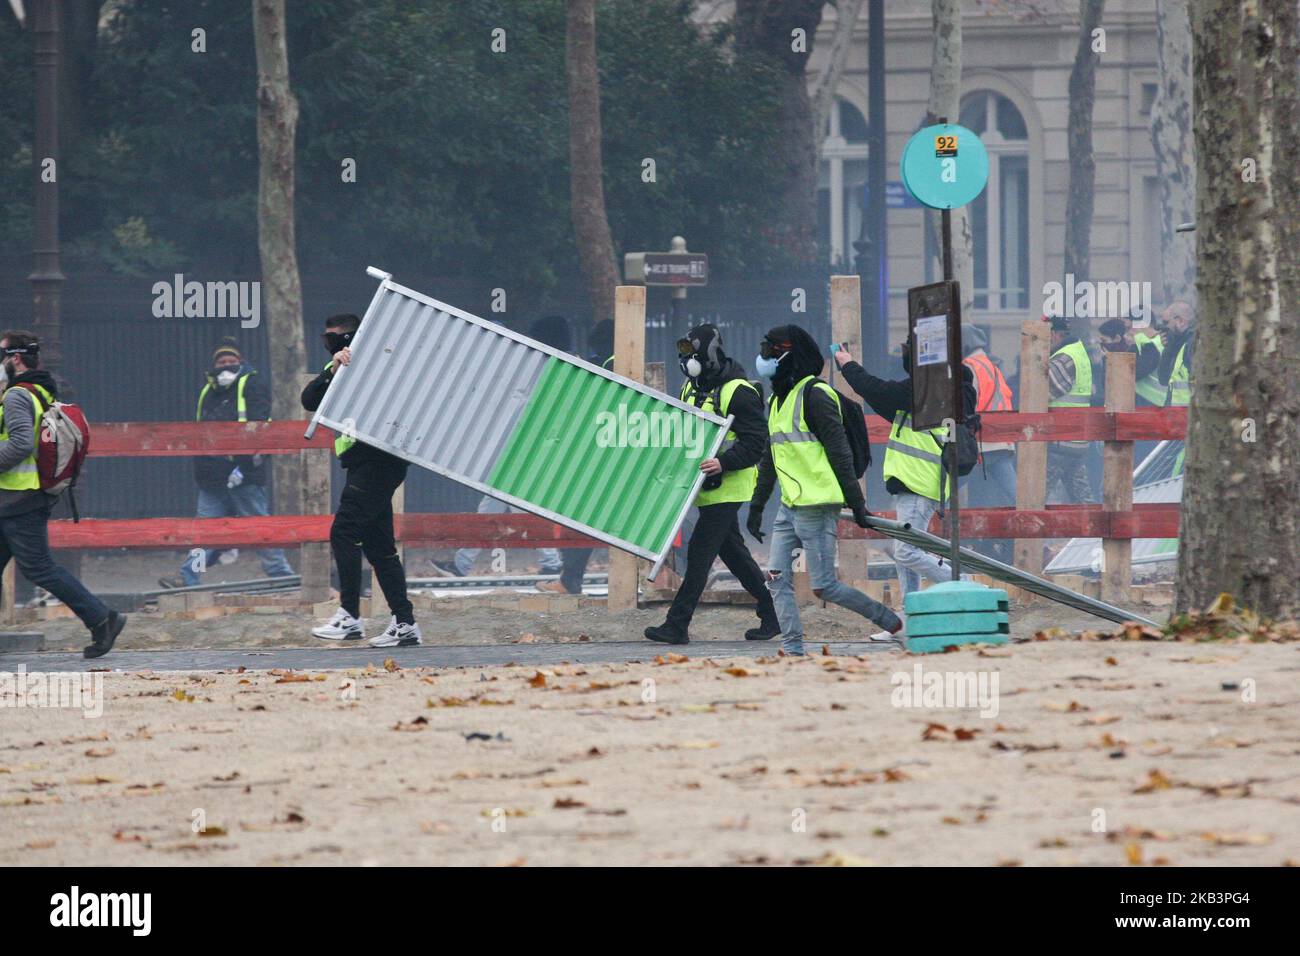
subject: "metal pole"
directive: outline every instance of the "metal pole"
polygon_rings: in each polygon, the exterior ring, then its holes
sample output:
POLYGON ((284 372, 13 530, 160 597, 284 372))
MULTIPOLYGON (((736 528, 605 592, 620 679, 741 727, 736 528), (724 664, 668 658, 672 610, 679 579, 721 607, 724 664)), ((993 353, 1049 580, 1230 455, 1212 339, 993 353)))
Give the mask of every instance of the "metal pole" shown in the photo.
POLYGON ((61 174, 58 131, 58 80, 60 53, 61 0, 44 0, 33 5, 35 52, 36 109, 34 167, 34 271, 29 277, 32 286, 34 311, 34 330, 40 342, 42 366, 56 374, 61 363, 60 302, 61 286, 65 278, 60 269, 58 179, 61 174))
POLYGON ((871 232, 871 272, 873 277, 868 324, 873 348, 872 359, 876 373, 883 374, 887 364, 888 348, 887 186, 886 175, 887 165, 884 6, 884 0, 868 0, 868 110, 869 138, 868 175, 870 184, 868 221, 871 232))
MULTIPOLYGON (((960 518, 958 462, 956 435, 949 433, 945 450, 949 458, 948 474, 949 488, 949 511, 952 573, 954 580, 959 580, 961 563, 960 544, 960 518)), ((949 327, 956 326, 956 334, 949 334, 949 344, 956 349, 949 357, 950 367, 955 366, 955 387, 954 421, 959 424, 964 418, 960 346, 960 297, 959 292, 954 303, 959 311, 957 315, 949 314, 949 327)), ((941 237, 944 279, 948 282, 954 281, 951 236, 951 209, 944 208, 941 214, 941 237)))
MULTIPOLYGON (((688 328, 687 291, 685 287, 673 288, 672 295, 672 310, 673 336, 678 337, 685 334, 688 328)), ((670 251, 674 253, 684 253, 688 252, 686 241, 683 236, 674 236, 670 243, 670 251)))

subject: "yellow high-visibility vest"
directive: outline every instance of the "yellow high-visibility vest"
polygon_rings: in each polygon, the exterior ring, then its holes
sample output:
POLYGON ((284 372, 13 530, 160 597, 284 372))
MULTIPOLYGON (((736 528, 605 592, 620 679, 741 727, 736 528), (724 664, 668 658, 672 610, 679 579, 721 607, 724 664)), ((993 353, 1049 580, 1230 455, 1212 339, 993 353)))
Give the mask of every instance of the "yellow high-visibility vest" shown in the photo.
MULTIPOLYGON (((40 440, 43 411, 42 403, 24 387, 17 390, 29 393, 33 406, 33 450, 29 455, 11 469, 0 474, 0 490, 12 491, 35 490, 40 489, 40 481, 35 453, 37 444, 40 440)), ((9 442, 9 433, 4 418, 3 402, 0 400, 0 442, 9 442)), ((54 404, 54 398, 43 386, 33 383, 47 406, 54 404)))
POLYGON ((948 435, 945 427, 919 431, 912 429, 912 414, 900 409, 896 414, 887 447, 883 467, 884 479, 896 478, 916 494, 938 501, 945 501, 948 491, 948 478, 942 471, 943 443, 948 435))
MULTIPOLYGON (((703 506, 726 502, 745 502, 751 499, 757 484, 757 465, 747 468, 723 473, 721 485, 717 489, 701 490, 697 496, 696 505, 703 506)), ((697 406, 703 411, 726 417, 731 399, 738 387, 746 387, 758 394, 753 385, 742 377, 725 382, 717 392, 720 408, 715 411, 714 402, 714 392, 697 393, 695 386, 688 378, 680 392, 681 401, 696 405, 696 397, 702 397, 702 403, 697 406)), ((737 437, 734 431, 728 430, 718 454, 733 447, 737 437)))
MULTIPOLYGON (((783 403, 773 394, 769 408, 769 435, 774 465, 780 480, 782 501, 787 507, 796 507, 829 504, 844 504, 843 494, 822 444, 807 426, 803 409, 805 385, 817 378, 810 375, 796 383, 783 403)), ((839 407, 838 395, 827 383, 817 380, 814 386, 827 392, 839 407)))

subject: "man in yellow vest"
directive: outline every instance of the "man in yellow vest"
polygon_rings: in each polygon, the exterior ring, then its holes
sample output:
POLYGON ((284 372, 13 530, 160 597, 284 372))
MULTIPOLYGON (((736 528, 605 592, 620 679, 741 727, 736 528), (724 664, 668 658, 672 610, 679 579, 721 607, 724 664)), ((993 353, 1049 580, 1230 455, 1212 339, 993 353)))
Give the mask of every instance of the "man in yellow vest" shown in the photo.
MULTIPOLYGON (((1135 404, 1140 407, 1163 406, 1166 389, 1159 382, 1157 373, 1163 350, 1163 339, 1149 329, 1134 329, 1128 319, 1115 318, 1102 323, 1098 328, 1099 343, 1103 354, 1111 352, 1131 352, 1135 354, 1135 404)), ((1099 396, 1105 396, 1105 360, 1097 368, 1097 383, 1094 391, 1099 396)))
POLYGON ((1186 406, 1190 404, 1190 372, 1195 329, 1192 306, 1185 301, 1177 300, 1168 307, 1162 316, 1161 340, 1165 344, 1157 375, 1166 392, 1164 404, 1168 406, 1186 406))
POLYGON ((773 393, 769 401, 768 423, 769 445, 761 462, 747 523, 748 531, 761 541, 762 512, 777 479, 781 483, 781 503, 773 528, 768 567, 772 575, 771 588, 782 633, 782 648, 787 654, 803 655, 804 637, 792 580, 794 548, 802 546, 815 596, 850 609, 874 622, 891 640, 902 639, 902 622, 893 611, 837 578, 835 563, 838 521, 841 510, 848 506, 860 526, 867 526, 866 501, 854 470, 853 457, 844 428, 839 397, 833 388, 819 378, 826 360, 811 335, 796 325, 771 328, 762 343, 756 365, 759 375, 771 381, 773 393))
POLYGON ((126 616, 110 609, 65 569, 54 563, 48 543, 48 522, 54 500, 41 489, 36 453, 45 409, 57 401, 57 387, 52 374, 40 368, 39 341, 31 331, 5 331, 0 339, 0 388, 4 388, 0 408, 0 574, 12 558, 29 582, 50 592, 74 612, 91 633, 91 643, 83 651, 84 658, 97 658, 109 652, 125 625, 126 616))
MULTIPOLYGON (((262 455, 245 456, 196 456, 194 460, 195 481, 198 487, 197 518, 267 516, 269 512, 267 493, 267 465, 262 455)), ((211 366, 197 400, 196 420, 202 422, 270 421, 270 393, 258 372, 246 362, 236 341, 227 337, 214 349, 211 366)), ((237 556, 237 550, 226 552, 196 548, 181 566, 179 577, 162 577, 158 582, 165 588, 197 586, 206 567, 225 554, 237 556)), ((263 573, 272 578, 292 575, 293 571, 281 548, 259 550, 263 573)))
MULTIPOLYGON (((909 378, 890 381, 873 376, 843 348, 834 353, 844 379, 878 415, 893 423, 882 469, 887 491, 893 496, 896 520, 927 530, 933 516, 948 499, 950 486, 943 460, 947 433, 945 428, 918 430, 912 428, 911 348, 905 343, 902 349, 903 366, 909 378)), ((905 595, 920 588, 921 577, 937 582, 952 581, 951 564, 915 546, 895 540, 893 552, 901 592, 905 595)), ((977 397, 974 372, 968 365, 962 365, 965 416, 973 414, 977 397)), ((887 634, 875 634, 872 640, 888 640, 887 634)))
MULTIPOLYGON (((386 629, 368 643, 375 647, 414 646, 423 643, 407 592, 406 579, 395 541, 392 496, 407 476, 407 461, 365 444, 348 435, 338 435, 333 446, 346 474, 346 485, 340 497, 331 531, 331 546, 339 577, 340 607, 327 622, 312 629, 313 636, 326 640, 355 641, 364 638, 364 625, 359 615, 361 580, 361 558, 364 553, 393 616, 386 629)), ((301 398, 304 408, 314 412, 322 402, 335 373, 350 362, 350 345, 361 320, 351 313, 328 317, 323 341, 332 358, 321 373, 304 388, 301 398)))
MULTIPOLYGON (((1070 328, 1068 319, 1061 317, 1050 317, 1052 355, 1048 367, 1049 391, 1049 409, 1081 408, 1090 407, 1093 401, 1093 370, 1092 361, 1083 342, 1070 328)), ((1049 443, 1047 470, 1047 491, 1049 495, 1059 483, 1066 503, 1087 503, 1093 500, 1088 474, 1089 441, 1066 441, 1049 443)))
POLYGON ((686 571, 662 626, 645 628, 647 639, 672 644, 688 644, 688 628, 714 562, 718 557, 756 601, 760 625, 745 632, 746 640, 768 640, 782 632, 764 576, 744 542, 737 517, 741 506, 751 500, 757 483, 757 465, 766 450, 768 438, 762 400, 757 389, 748 381, 744 368, 724 353, 720 333, 712 324, 696 326, 678 341, 679 363, 686 378, 680 394, 681 400, 720 417, 735 416, 719 454, 702 462, 699 469, 707 476, 696 500, 699 516, 688 541, 686 571))

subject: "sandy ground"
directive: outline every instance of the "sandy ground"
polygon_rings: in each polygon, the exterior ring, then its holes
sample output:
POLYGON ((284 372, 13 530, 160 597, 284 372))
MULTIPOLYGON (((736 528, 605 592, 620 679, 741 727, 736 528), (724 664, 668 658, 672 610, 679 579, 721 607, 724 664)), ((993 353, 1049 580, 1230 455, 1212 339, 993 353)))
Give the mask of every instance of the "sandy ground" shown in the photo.
POLYGON ((104 674, 103 716, 89 720, 72 708, 0 709, 0 864, 773 864, 804 863, 1098 865, 1166 864, 1275 865, 1300 859, 1300 644, 1044 641, 942 655, 706 661, 556 667, 541 673, 521 667, 195 674, 104 674), (931 673, 997 677, 996 715, 975 707, 905 706, 894 675, 916 676, 931 673))

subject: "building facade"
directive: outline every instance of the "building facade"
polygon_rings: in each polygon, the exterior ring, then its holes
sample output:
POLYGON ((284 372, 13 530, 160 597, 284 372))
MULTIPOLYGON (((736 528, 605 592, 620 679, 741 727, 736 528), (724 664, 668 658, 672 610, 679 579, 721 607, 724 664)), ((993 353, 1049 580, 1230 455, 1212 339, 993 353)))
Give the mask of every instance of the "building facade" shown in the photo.
MULTIPOLYGON (((961 123, 980 134, 990 156, 990 183, 971 209, 975 249, 975 322, 990 330, 993 350, 1010 368, 1017 356, 1019 323, 1042 314, 1044 282, 1062 281, 1069 165, 1067 141, 1068 85, 1079 37, 1077 4, 1047 5, 1044 15, 1027 20, 969 3, 964 17, 961 123)), ((1093 136, 1096 170, 1090 277, 1096 281, 1149 281, 1158 299, 1161 290, 1160 197, 1149 125, 1157 80, 1155 0, 1110 0, 1102 21, 1105 47, 1097 62, 1093 136)), ((818 224, 833 262, 846 271, 856 271, 852 241, 859 236, 867 171, 867 9, 863 6, 821 150, 818 224)), ((928 102, 932 38, 930 3, 919 0, 888 0, 885 9, 886 50, 887 180, 898 183, 901 153, 910 135, 922 125, 928 102)), ((910 208, 888 209, 888 245, 890 342, 899 343, 906 333, 906 289, 938 277, 927 259, 922 210, 910 208)), ((828 4, 809 67, 810 84, 821 73, 836 28, 835 9, 828 4)))

